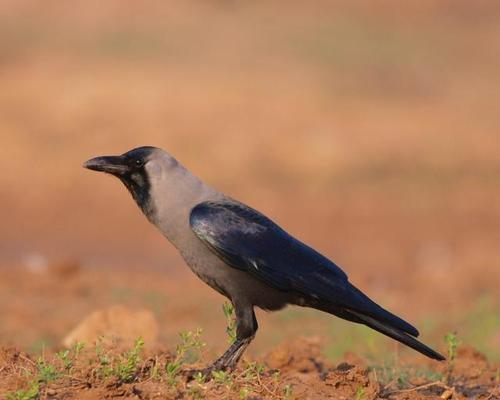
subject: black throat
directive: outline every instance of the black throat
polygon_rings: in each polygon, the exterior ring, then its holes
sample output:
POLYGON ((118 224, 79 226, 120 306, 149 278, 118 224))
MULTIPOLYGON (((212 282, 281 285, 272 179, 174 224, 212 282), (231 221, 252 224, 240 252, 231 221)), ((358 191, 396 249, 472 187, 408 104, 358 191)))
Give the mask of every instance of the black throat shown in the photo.
POLYGON ((124 184, 131 194, 133 198, 145 215, 149 218, 152 216, 153 210, 153 205, 151 201, 151 197, 150 192, 151 187, 149 179, 147 174, 144 170, 144 168, 133 171, 124 175, 120 176, 120 179, 124 184))
POLYGON ((117 175, 117 176, 125 185, 138 205, 146 216, 151 219, 153 211, 153 205, 150 192, 151 192, 151 186, 149 177, 147 172, 145 166, 152 153, 157 149, 150 146, 143 146, 129 151, 121 156, 125 165, 127 166, 127 172, 117 175))

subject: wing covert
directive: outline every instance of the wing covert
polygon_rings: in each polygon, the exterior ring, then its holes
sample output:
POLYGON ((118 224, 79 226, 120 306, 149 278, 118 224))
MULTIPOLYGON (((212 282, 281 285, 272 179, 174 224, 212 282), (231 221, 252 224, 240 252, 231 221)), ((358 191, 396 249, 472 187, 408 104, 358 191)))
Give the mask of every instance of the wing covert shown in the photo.
POLYGON ((247 272, 279 290, 297 292, 307 296, 332 300, 332 298, 342 298, 342 293, 346 290, 347 276, 338 266, 311 248, 291 236, 267 217, 255 210, 240 203, 227 201, 203 202, 194 207, 190 216, 190 225, 197 237, 230 266, 247 272))

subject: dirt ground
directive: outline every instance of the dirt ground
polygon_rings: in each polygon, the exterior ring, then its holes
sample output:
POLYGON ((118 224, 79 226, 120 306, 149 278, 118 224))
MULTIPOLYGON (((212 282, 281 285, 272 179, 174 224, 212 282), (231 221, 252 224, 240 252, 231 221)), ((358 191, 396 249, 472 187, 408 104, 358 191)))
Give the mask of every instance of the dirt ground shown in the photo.
POLYGON ((238 369, 232 374, 217 376, 210 382, 187 382, 181 372, 173 378, 169 378, 167 365, 175 359, 180 343, 179 332, 203 330, 201 340, 206 343, 198 357, 183 360, 181 371, 208 364, 228 346, 228 338, 224 330, 227 323, 221 309, 223 299, 190 275, 151 269, 135 269, 121 270, 86 268, 76 262, 66 261, 43 267, 12 266, 1 271, 0 290, 2 323, 0 333, 2 348, 0 355, 0 391, 5 399, 58 398, 92 399, 113 398, 192 398, 373 399, 377 398, 400 399, 493 399, 499 397, 498 328, 496 309, 491 299, 472 305, 461 304, 463 308, 440 316, 435 310, 447 305, 439 303, 440 295, 435 300, 430 313, 423 304, 421 312, 410 303, 415 300, 401 293, 393 296, 409 299, 405 305, 397 307, 398 312, 421 327, 423 340, 445 354, 450 354, 443 335, 457 330, 458 350, 455 360, 442 363, 432 361, 369 330, 311 310, 291 308, 272 314, 257 312, 260 329, 238 369), (120 378, 121 366, 128 365, 133 340, 143 336, 146 342, 131 366, 130 378, 120 378), (75 347, 78 340, 86 345, 76 356, 75 347), (60 357, 68 349, 69 368, 60 357), (472 347, 482 347, 489 357, 472 347), (113 340, 104 340, 104 335, 113 335, 113 340))
POLYGON ((0 4, 0 188, 0 398, 293 398, 498 399, 500 348, 500 150, 498 109, 500 74, 500 5, 494 1, 360 1, 276 2, 184 1, 180 2, 128 1, 42 2, 12 0, 0 4), (166 366, 176 360, 181 332, 202 330, 203 350, 197 359, 182 360, 182 366, 207 364, 227 347, 226 320, 221 310, 224 299, 195 279, 174 249, 147 222, 118 181, 83 170, 81 163, 92 156, 118 153, 146 144, 165 148, 200 177, 221 190, 269 215, 280 225, 342 266, 355 284, 381 304, 419 327, 423 341, 447 354, 446 334, 455 334, 459 344, 455 361, 435 364, 372 331, 312 310, 293 308, 270 314, 257 310, 260 330, 236 373, 187 385, 181 376, 169 377, 166 366), (128 337, 128 343, 102 342, 97 353, 90 339, 77 355, 73 346, 62 361, 65 339, 87 316, 110 315, 94 333, 110 330, 128 337), (144 348, 133 350, 138 333, 145 338, 144 348))
POLYGON ((232 373, 214 373, 212 380, 197 378, 189 381, 181 370, 176 376, 167 372, 176 359, 175 352, 156 349, 146 353, 120 352, 110 348, 89 351, 72 349, 69 357, 59 352, 57 357, 51 356, 35 359, 25 353, 11 349, 0 349, 0 389, 6 393, 5 399, 59 398, 64 399, 92 399, 115 398, 146 399, 205 399, 236 398, 243 399, 481 399, 497 399, 500 395, 498 367, 487 362, 486 357, 472 348, 466 347, 460 349, 455 360, 440 364, 429 362, 420 367, 400 365, 380 367, 368 366, 360 359, 351 355, 348 360, 335 365, 324 358, 316 341, 308 339, 298 339, 279 346, 256 360, 249 361, 246 357, 232 373))

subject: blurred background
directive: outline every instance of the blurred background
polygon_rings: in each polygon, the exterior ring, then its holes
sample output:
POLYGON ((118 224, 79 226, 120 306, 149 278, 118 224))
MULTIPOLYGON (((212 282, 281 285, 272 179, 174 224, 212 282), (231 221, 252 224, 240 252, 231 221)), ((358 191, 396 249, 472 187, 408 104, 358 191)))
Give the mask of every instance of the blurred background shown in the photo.
MULTIPOLYGON (((340 264, 359 287, 393 311, 419 325, 426 341, 442 350, 445 332, 456 332, 461 341, 474 345, 494 359, 500 360, 500 143, 499 136, 500 66, 500 3, 493 1, 286 1, 247 2, 229 1, 57 1, 3 0, 0 5, 0 181, 0 343, 31 350, 59 345, 63 337, 90 311, 115 304, 152 309, 160 327, 159 342, 168 346, 180 330, 202 327, 214 354, 226 347, 222 298, 194 277, 176 252, 146 220, 118 180, 83 170, 81 163, 92 156, 121 153, 140 145, 154 145, 168 150, 199 177, 224 192, 264 212, 290 232, 340 264)), ((335 360, 349 350, 369 358, 385 357, 395 344, 372 331, 311 310, 291 308, 271 315, 259 312, 261 330, 249 352, 257 354, 284 340, 300 335, 318 335, 324 343, 325 353, 335 360)))

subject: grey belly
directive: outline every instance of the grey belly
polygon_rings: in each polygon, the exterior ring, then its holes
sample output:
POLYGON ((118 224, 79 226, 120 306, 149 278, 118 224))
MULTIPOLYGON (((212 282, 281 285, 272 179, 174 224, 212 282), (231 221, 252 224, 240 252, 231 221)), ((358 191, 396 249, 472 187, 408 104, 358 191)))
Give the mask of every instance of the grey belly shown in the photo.
POLYGON ((289 303, 294 302, 290 294, 275 289, 247 273, 229 266, 200 242, 201 247, 196 246, 196 249, 191 248, 188 254, 181 251, 181 254, 192 271, 203 281, 212 288, 232 301, 255 306, 267 310, 277 310, 283 308, 289 303))

